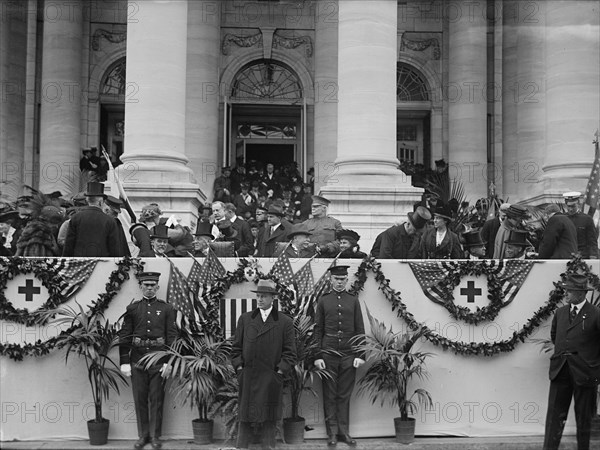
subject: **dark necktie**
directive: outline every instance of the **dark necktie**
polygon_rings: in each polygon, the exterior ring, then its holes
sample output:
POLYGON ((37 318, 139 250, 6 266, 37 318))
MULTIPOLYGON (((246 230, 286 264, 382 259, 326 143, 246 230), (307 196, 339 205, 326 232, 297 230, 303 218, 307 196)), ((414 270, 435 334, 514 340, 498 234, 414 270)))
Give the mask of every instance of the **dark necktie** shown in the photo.
POLYGON ((576 306, 575 306, 571 308, 569 319, 569 322, 572 323, 575 319, 577 315, 578 311, 576 306))

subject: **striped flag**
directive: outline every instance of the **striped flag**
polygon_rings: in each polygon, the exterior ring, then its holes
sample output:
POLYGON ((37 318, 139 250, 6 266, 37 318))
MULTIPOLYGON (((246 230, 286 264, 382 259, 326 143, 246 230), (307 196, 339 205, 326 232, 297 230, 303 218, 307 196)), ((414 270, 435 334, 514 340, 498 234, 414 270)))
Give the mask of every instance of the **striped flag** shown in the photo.
POLYGON ((87 281, 95 268, 98 261, 97 259, 74 259, 59 258, 51 260, 48 266, 48 270, 54 273, 55 278, 58 282, 61 294, 65 301, 79 291, 87 281))
POLYGON ((584 204, 588 205, 596 210, 600 210, 600 159, 599 136, 599 131, 597 130, 595 135, 596 139, 594 142, 595 144, 595 157, 584 196, 584 204))
POLYGON ((181 329, 192 335, 199 331, 198 323, 200 322, 200 317, 195 307, 198 301, 197 295, 190 286, 187 280, 181 271, 173 264, 171 260, 167 258, 171 267, 167 293, 167 301, 173 305, 177 310, 177 326, 181 329))
POLYGON ((442 299, 444 294, 442 289, 440 287, 439 283, 447 274, 447 270, 449 262, 445 261, 428 261, 416 263, 410 262, 409 265, 412 270, 424 293, 429 299, 438 304, 445 304, 442 299))
POLYGON ((498 262, 498 269, 496 274, 501 284, 505 296, 504 303, 505 306, 512 302, 517 294, 532 268, 535 261, 523 260, 504 260, 498 262))
POLYGON ((194 261, 187 278, 188 282, 193 289, 198 293, 200 282, 201 277, 202 279, 202 266, 197 259, 188 253, 194 260, 194 261))
MULTIPOLYGON (((221 299, 220 306, 219 317, 221 328, 224 332, 225 339, 234 336, 239 318, 244 313, 249 312, 257 308, 257 300, 254 298, 231 298, 227 299, 221 299)), ((273 303, 273 308, 278 311, 278 303, 276 299, 273 303)))
POLYGON ((314 284, 314 280, 312 272, 311 263, 311 259, 299 270, 293 275, 293 279, 294 285, 296 289, 297 297, 299 298, 310 295, 313 289, 314 284))
MULTIPOLYGON (((213 251, 209 249, 208 254, 205 259, 198 275, 198 285, 208 284, 214 282, 218 278, 226 275, 227 271, 222 264, 213 251)), ((196 279, 194 276, 194 283, 196 279)))
POLYGON ((271 269, 269 274, 277 278, 282 285, 288 286, 293 285, 294 281, 294 276, 292 267, 288 257, 285 252, 280 255, 271 269))

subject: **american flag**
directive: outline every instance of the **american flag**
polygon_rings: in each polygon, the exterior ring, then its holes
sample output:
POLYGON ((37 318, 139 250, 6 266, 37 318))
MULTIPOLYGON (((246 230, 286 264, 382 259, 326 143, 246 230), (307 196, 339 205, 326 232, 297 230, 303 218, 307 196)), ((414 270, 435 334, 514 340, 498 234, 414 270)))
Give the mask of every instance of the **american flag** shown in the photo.
POLYGON ((199 288, 200 282, 202 275, 202 266, 196 258, 192 256, 194 261, 187 278, 188 282, 194 289, 197 292, 199 288))
MULTIPOLYGON (((409 264, 425 295, 431 300, 439 304, 444 304, 443 298, 444 294, 442 287, 441 282, 447 275, 449 270, 455 270, 461 266, 465 262, 455 261, 428 261, 426 262, 410 262, 409 264)), ((504 305, 509 304, 514 299, 532 268, 534 261, 520 260, 513 260, 499 261, 491 260, 489 261, 482 261, 481 264, 487 264, 492 268, 500 283, 505 296, 504 305)))
MULTIPOLYGON (((205 259, 202 266, 199 270, 201 271, 197 276, 197 281, 198 285, 208 284, 214 282, 218 278, 226 275, 227 271, 211 249, 209 249, 208 254, 205 259)), ((196 282, 196 277, 194 277, 194 282, 196 282)), ((192 266, 192 271, 194 268, 192 266)))
POLYGON ((167 293, 167 301, 173 305, 178 310, 177 319, 177 326, 181 329, 192 335, 199 331, 198 323, 200 322, 200 317, 198 312, 194 306, 198 303, 197 295, 191 287, 182 272, 168 259, 171 267, 167 293))
MULTIPOLYGON (((251 311, 257 308, 257 300, 254 298, 231 298, 229 299, 221 299, 220 306, 219 317, 221 328, 225 334, 225 339, 235 335, 238 320, 243 313, 251 311)), ((276 299, 273 303, 273 307, 276 311, 278 308, 278 303, 276 299)))
POLYGON ((314 285, 314 280, 311 265, 310 259, 300 270, 293 275, 293 279, 296 290, 297 296, 298 298, 303 297, 308 295, 312 292, 314 285))
POLYGON ((62 295, 65 301, 81 289, 91 275, 98 261, 97 259, 74 259, 59 258, 51 260, 48 266, 48 271, 54 272, 56 278, 62 295))
POLYGON ((278 278, 279 282, 285 286, 293 285, 294 280, 294 276, 292 267, 288 257, 284 251, 278 258, 271 269, 269 274, 277 278, 278 278))
POLYGON ((599 131, 596 131, 595 138, 596 136, 595 145, 595 157, 594 161, 584 196, 585 198, 584 203, 589 205, 591 208, 600 209, 600 159, 599 136, 599 131))

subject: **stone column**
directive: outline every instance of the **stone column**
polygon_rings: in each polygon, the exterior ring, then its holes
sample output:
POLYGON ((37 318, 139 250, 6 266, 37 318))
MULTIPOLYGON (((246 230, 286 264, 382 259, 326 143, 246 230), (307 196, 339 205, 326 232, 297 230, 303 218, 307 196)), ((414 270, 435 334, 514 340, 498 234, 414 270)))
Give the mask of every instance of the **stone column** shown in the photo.
POLYGON ((220 99, 219 84, 220 20, 221 2, 217 0, 189 1, 188 8, 188 45, 187 78, 186 131, 185 140, 186 156, 190 159, 189 166, 193 171, 202 192, 203 199, 212 198, 212 193, 215 175, 219 173, 218 167, 219 153, 218 139, 219 133, 219 103, 220 99))
POLYGON ((40 128, 40 174, 39 187, 42 192, 48 193, 58 190, 65 194, 79 192, 79 161, 81 157, 81 125, 82 59, 82 40, 84 23, 81 4, 76 1, 62 3, 47 1, 44 6, 43 16, 44 22, 42 68, 40 128))
POLYGON ((546 26, 545 49, 547 54, 546 103, 547 146, 543 166, 543 189, 548 199, 556 198, 566 190, 584 191, 594 158, 593 136, 597 128, 600 115, 600 55, 598 51, 600 47, 600 28, 597 2, 548 1, 546 5, 546 26))
POLYGON ((2 85, 0 103, 0 187, 1 199, 14 201, 19 194, 23 183, 24 161, 23 153, 24 143, 25 111, 26 90, 27 24, 27 3, 15 3, 4 4, 0 9, 0 22, 1 26, 0 45, 0 78, 2 85))
POLYGON ((185 154, 186 106, 186 84, 188 1, 167 2, 157 0, 133 1, 136 15, 128 21, 127 52, 127 87, 132 92, 126 103, 125 116, 125 146, 118 172, 125 185, 125 190, 132 196, 134 209, 139 209, 143 204, 153 201, 158 202, 165 212, 181 215, 187 225, 193 223, 199 199, 193 172, 187 165, 188 159, 185 154))
POLYGON ((319 192, 321 188, 327 181, 327 177, 333 174, 337 155, 337 133, 338 74, 338 1, 318 0, 315 6, 315 51, 314 55, 315 73, 314 137, 315 192, 319 192))
POLYGON ((396 119, 397 23, 397 3, 386 0, 339 1, 338 78, 339 86, 337 156, 336 165, 326 184, 321 189, 321 193, 332 200, 330 212, 342 221, 345 226, 357 229, 364 239, 363 247, 368 251, 368 246, 379 232, 413 209, 412 204, 419 200, 422 190, 411 186, 410 178, 398 169, 399 162, 396 157, 396 119))
POLYGON ((487 103, 485 93, 487 82, 487 35, 486 2, 472 2, 468 0, 460 0, 452 3, 448 10, 449 30, 449 74, 447 92, 449 103, 449 167, 451 179, 455 177, 463 183, 467 198, 473 204, 480 197, 487 197, 487 103))

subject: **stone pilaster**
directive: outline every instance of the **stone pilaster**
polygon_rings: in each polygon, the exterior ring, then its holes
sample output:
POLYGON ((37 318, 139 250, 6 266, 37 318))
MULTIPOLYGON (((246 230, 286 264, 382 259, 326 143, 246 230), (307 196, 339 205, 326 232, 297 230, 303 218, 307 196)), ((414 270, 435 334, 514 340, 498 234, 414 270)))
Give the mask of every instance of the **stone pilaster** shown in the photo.
POLYGON ((409 177, 403 174, 398 168, 399 163, 396 157, 396 73, 397 51, 397 4, 386 0, 370 1, 339 1, 338 80, 339 86, 337 156, 333 173, 319 192, 333 201, 329 213, 340 219, 345 226, 356 229, 363 237, 365 250, 380 231, 386 228, 410 211, 414 202, 420 199, 421 189, 413 188, 409 177))
POLYGON ((135 93, 129 96, 126 105, 125 146, 118 172, 132 201, 135 210, 139 210, 142 205, 151 201, 158 202, 164 211, 182 216, 183 223, 194 225, 199 198, 199 190, 192 171, 187 165, 189 159, 185 156, 188 17, 188 1, 167 2, 155 0, 141 1, 135 1, 136 18, 128 22, 127 51, 127 85, 134 87, 135 93))
POLYGON ((468 199, 473 203, 476 199, 487 196, 487 103, 485 90, 487 85, 487 36, 486 3, 460 0, 452 4, 461 13, 451 18, 449 26, 449 77, 448 81, 449 115, 449 155, 450 177, 462 181, 468 199))
POLYGON ((82 6, 75 1, 69 3, 45 2, 43 17, 44 21, 41 94, 39 187, 42 192, 50 193, 57 190, 65 194, 79 192, 79 161, 81 157, 81 125, 82 59, 82 41, 84 22, 82 6))

